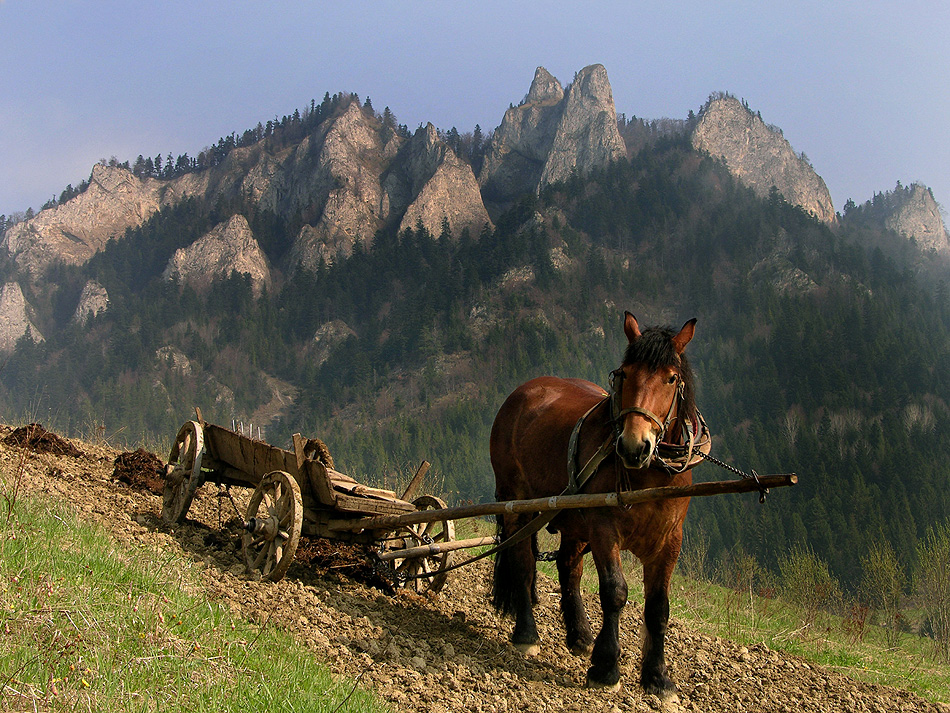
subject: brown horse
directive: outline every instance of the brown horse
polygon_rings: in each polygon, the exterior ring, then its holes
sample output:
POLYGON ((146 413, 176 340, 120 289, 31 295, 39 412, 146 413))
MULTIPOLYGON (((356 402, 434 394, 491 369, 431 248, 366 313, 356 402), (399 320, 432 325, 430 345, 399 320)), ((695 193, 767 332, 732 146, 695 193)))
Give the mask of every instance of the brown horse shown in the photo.
MULTIPOLYGON (((497 501, 531 499, 580 490, 591 493, 690 484, 694 437, 704 424, 695 407, 691 369, 683 352, 694 334, 695 318, 678 331, 654 326, 641 332, 634 316, 627 311, 623 327, 629 343, 621 367, 611 374, 612 394, 586 380, 539 377, 520 386, 506 400, 495 419, 491 433, 490 454, 495 475, 497 501), (662 458, 663 447, 689 441, 689 457, 677 466, 662 458), (590 472, 589 480, 579 488, 569 482, 590 472)), ((619 554, 629 549, 643 564, 645 602, 640 682, 645 690, 668 699, 677 690, 667 671, 663 646, 669 618, 669 584, 682 542, 682 526, 690 501, 683 497, 630 506, 561 511, 547 528, 561 533, 557 564, 567 645, 577 655, 592 654, 586 682, 591 687, 619 688, 619 617, 628 595, 619 554), (595 640, 579 591, 584 554, 590 551, 598 573, 603 625, 595 640)), ((538 654, 539 642, 532 607, 537 602, 535 556, 538 547, 535 534, 496 554, 492 599, 497 610, 515 616, 512 643, 528 656, 538 654)), ((530 521, 531 515, 508 514, 498 517, 502 538, 506 539, 530 521)))

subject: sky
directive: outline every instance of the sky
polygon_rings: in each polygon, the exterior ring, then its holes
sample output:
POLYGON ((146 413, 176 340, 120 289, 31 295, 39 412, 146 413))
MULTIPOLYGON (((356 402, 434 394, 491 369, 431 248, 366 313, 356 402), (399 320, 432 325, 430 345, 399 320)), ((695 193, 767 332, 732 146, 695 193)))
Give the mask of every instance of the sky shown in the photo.
POLYGON ((683 0, 678 2, 486 0, 476 3, 400 0, 333 2, 221 0, 147 2, 132 0, 0 0, 0 215, 33 209, 89 177, 94 162, 112 157, 133 162, 138 155, 197 154, 220 138, 308 106, 327 92, 354 92, 381 111, 386 105, 410 130, 429 121, 441 129, 490 131, 498 126, 508 105, 521 102, 538 66, 544 66, 566 86, 585 65, 605 65, 618 113, 650 119, 685 118, 717 90, 742 98, 769 123, 779 126, 796 151, 804 152, 827 184, 837 211, 850 198, 860 204, 880 192, 917 181, 931 187, 939 204, 950 207, 950 4, 943 0, 788 0, 784 2, 683 0))

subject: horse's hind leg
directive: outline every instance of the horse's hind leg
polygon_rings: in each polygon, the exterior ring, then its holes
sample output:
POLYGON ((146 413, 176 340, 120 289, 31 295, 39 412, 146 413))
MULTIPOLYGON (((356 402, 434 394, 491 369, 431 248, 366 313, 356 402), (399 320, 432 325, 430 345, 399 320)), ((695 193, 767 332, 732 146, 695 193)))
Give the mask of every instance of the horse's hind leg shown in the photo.
POLYGON ((620 672, 619 667, 620 648, 619 631, 619 623, 621 612, 627 600, 627 585, 623 574, 619 546, 615 543, 610 544, 600 543, 599 547, 592 541, 592 550, 599 577, 600 599, 603 617, 603 626, 595 640, 591 658, 591 665, 587 673, 587 683, 588 687, 606 688, 613 690, 619 689, 620 672))
POLYGON ((581 577, 583 572, 583 559, 586 543, 567 538, 562 534, 561 542, 557 557, 557 565, 561 596, 561 609, 566 632, 566 643, 571 652, 580 655, 591 654, 594 639, 580 590, 581 577))
MULTIPOLYGON (((511 638, 512 644, 527 656, 536 656, 540 651, 539 640, 532 606, 537 601, 536 584, 536 535, 529 538, 497 553, 495 557, 492 597, 493 606, 502 613, 514 616, 515 625, 511 638)), ((503 516, 500 518, 502 541, 506 540, 531 518, 522 516, 503 516)))

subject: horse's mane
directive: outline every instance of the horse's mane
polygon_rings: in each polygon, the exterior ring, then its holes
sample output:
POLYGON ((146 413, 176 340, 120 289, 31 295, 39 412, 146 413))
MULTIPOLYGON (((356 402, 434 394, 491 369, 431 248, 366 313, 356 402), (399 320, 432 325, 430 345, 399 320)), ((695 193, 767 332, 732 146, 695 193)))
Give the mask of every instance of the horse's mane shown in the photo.
POLYGON ((652 370, 667 366, 674 366, 679 368, 684 387, 683 404, 685 415, 694 420, 696 410, 693 373, 685 354, 677 354, 672 339, 678 332, 669 326, 652 326, 642 331, 641 336, 627 346, 623 361, 624 365, 642 363, 652 370))

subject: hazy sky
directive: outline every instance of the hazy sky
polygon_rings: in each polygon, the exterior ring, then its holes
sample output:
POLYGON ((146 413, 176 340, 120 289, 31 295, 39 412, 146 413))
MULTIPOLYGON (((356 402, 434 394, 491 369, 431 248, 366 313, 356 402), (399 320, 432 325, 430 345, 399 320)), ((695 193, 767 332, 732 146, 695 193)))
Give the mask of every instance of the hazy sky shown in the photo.
POLYGON ((306 2, 79 0, 0 0, 0 214, 39 208, 43 202, 87 178, 96 160, 199 152, 223 136, 301 109, 330 92, 347 91, 370 97, 379 112, 387 105, 410 130, 428 121, 443 129, 495 129, 509 104, 521 102, 540 64, 566 84, 587 64, 602 63, 607 69, 618 113, 648 118, 683 118, 700 107, 712 91, 725 90, 743 99, 769 123, 780 126, 796 151, 804 151, 828 186, 838 211, 849 197, 860 203, 900 182, 919 181, 933 188, 937 200, 950 208, 950 4, 946 0, 741 2, 694 0, 638 2, 415 2, 306 2))

